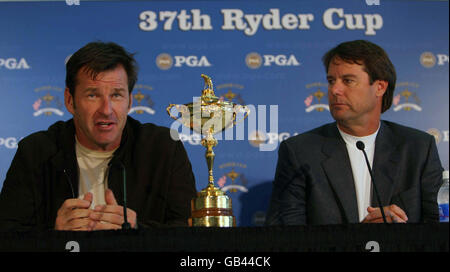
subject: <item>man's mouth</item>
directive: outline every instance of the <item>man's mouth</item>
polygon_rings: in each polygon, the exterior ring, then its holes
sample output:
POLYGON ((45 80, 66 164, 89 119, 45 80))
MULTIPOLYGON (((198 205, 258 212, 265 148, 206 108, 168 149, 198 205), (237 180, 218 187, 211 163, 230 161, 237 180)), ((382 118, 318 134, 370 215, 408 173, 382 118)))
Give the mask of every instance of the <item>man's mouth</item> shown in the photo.
POLYGON ((102 122, 97 122, 95 123, 97 127, 99 127, 101 129, 108 129, 112 127, 114 124, 115 126, 115 122, 105 121, 100 121, 102 122))
POLYGON ((330 106, 344 106, 347 104, 339 102, 334 102, 330 104, 332 105, 330 106))

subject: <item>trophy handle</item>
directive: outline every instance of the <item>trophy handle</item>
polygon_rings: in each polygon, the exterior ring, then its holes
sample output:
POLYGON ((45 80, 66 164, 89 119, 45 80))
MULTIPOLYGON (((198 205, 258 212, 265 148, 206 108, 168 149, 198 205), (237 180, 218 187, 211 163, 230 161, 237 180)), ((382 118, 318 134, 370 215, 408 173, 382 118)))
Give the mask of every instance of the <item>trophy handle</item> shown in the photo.
POLYGON ((236 112, 233 113, 234 117, 233 115, 234 122, 233 120, 233 125, 235 125, 240 122, 244 121, 248 116, 250 114, 250 110, 247 106, 243 106, 239 105, 237 106, 241 109, 244 109, 245 113, 244 118, 238 122, 236 120, 236 112))
POLYGON ((171 104, 167 107, 166 111, 167 109, 167 112, 172 119, 177 120, 180 118, 178 117, 174 117, 171 113, 171 108, 175 106, 176 108, 177 104, 171 104))

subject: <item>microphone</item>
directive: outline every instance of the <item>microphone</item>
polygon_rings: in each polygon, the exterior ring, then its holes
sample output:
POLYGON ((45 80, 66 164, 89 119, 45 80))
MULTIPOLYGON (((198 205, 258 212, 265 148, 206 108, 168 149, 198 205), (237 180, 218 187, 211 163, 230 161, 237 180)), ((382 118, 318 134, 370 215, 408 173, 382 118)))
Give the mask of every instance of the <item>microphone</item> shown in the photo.
POLYGON ((123 206, 124 222, 122 225, 122 229, 126 230, 131 229, 131 225, 129 223, 127 219, 127 203, 126 184, 126 171, 125 167, 121 161, 119 160, 114 161, 116 162, 111 162, 111 164, 115 164, 119 165, 122 170, 123 186, 123 206))
POLYGON ((365 150, 364 151, 365 146, 363 142, 361 141, 357 141, 356 143, 356 147, 363 152, 365 159, 371 178, 372 183, 375 193, 378 203, 382 216, 384 223, 388 223, 387 222, 383 208, 381 202, 379 194, 377 189, 375 183, 369 161, 368 160, 365 150))

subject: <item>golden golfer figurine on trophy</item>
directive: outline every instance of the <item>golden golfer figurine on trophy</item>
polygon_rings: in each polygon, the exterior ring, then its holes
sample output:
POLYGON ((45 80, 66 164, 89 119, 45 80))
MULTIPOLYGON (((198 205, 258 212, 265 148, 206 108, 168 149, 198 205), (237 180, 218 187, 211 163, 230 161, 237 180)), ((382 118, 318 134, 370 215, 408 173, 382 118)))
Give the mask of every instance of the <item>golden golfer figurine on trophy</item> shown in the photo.
POLYGON ((236 225, 235 218, 232 211, 232 203, 230 197, 214 185, 213 168, 215 155, 212 148, 218 144, 217 140, 212 136, 236 124, 236 113, 243 110, 245 113, 244 119, 248 116, 249 112, 248 108, 244 106, 238 105, 232 102, 224 101, 215 96, 211 79, 208 75, 201 74, 205 82, 205 87, 200 98, 197 102, 181 105, 170 104, 166 110, 172 119, 180 121, 185 126, 198 133, 205 136, 201 142, 206 149, 206 158, 209 174, 209 182, 207 187, 198 193, 196 197, 191 201, 191 218, 189 218, 189 226, 218 227, 232 227, 236 225), (170 111, 174 106, 181 114, 181 118, 172 116, 170 111))

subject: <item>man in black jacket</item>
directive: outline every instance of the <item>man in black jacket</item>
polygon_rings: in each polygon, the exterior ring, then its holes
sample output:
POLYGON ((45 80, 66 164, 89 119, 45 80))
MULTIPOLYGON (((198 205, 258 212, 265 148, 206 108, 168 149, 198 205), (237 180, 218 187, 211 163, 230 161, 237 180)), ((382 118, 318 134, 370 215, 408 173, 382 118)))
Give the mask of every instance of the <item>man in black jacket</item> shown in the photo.
POLYGON ((142 124, 127 115, 132 103, 131 92, 137 80, 137 70, 134 58, 118 44, 96 42, 88 44, 72 55, 67 64, 65 105, 74 118, 65 122, 60 121, 52 125, 48 130, 35 133, 22 140, 5 179, 0 197, 0 231, 40 229, 73 230, 93 230, 120 229, 124 221, 124 191, 127 199, 127 220, 132 227, 155 225, 186 225, 190 212, 190 201, 196 194, 194 175, 187 155, 182 143, 176 139, 172 139, 169 129, 150 124, 142 124))

